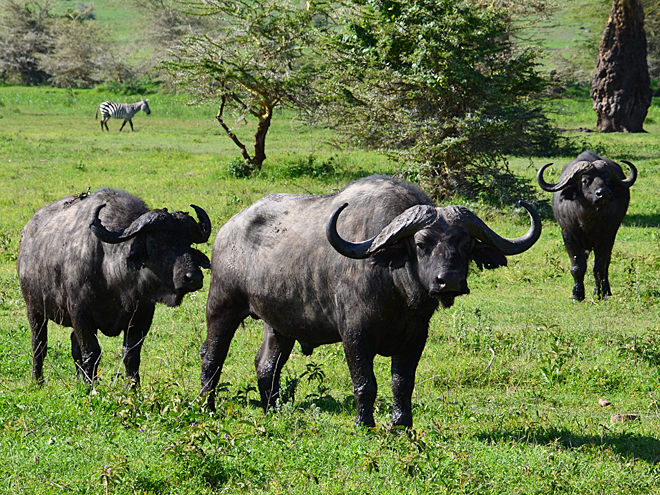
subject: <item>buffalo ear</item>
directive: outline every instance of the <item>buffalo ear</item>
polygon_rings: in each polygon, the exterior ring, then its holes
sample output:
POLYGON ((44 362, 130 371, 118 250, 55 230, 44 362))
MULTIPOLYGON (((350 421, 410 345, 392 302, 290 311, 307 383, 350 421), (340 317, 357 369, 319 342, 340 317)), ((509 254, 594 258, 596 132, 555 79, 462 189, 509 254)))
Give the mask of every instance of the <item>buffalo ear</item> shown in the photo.
POLYGON ((192 253, 193 257, 193 261, 202 268, 210 269, 211 265, 210 261, 206 255, 200 251, 194 248, 191 248, 192 253))
POLYGON ((577 199, 578 195, 578 191, 577 184, 572 184, 567 187, 561 191, 560 196, 561 199, 564 200, 573 201, 577 199))
POLYGON ((484 268, 489 269, 494 269, 503 266, 507 266, 507 259, 499 250, 494 247, 484 243, 476 242, 471 254, 471 257, 475 262, 480 270, 484 268))
POLYGON ((127 267, 129 271, 141 269, 147 259, 147 251, 144 239, 140 235, 132 241, 129 254, 127 258, 127 267))
POLYGON ((403 267, 410 258, 410 253, 405 241, 405 238, 399 241, 382 249, 380 249, 370 256, 370 260, 372 264, 384 267, 389 267, 393 269, 397 269, 403 267))

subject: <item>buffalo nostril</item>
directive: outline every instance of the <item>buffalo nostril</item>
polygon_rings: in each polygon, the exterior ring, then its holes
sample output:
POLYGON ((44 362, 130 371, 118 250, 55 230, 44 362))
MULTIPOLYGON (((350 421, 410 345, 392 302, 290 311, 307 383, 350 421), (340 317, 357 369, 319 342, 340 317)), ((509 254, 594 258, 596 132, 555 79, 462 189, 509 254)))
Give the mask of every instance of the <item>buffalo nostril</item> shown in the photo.
POLYGON ((460 281, 456 280, 446 279, 438 276, 436 284, 436 289, 439 291, 450 291, 455 292, 460 290, 460 281))
POLYGON ((194 272, 190 272, 186 273, 185 278, 186 282, 190 284, 190 283, 199 282, 203 280, 203 275, 200 271, 196 271, 194 272))

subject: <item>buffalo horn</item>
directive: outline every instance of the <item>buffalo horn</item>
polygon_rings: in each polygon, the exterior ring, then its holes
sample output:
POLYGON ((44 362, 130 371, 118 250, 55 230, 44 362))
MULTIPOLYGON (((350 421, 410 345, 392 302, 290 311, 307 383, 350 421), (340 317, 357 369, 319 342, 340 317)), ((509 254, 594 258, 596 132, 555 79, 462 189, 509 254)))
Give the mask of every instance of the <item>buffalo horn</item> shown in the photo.
POLYGON ((568 186, 578 180, 581 174, 589 170, 593 167, 593 163, 586 161, 580 161, 572 166, 560 180, 559 182, 553 185, 546 182, 543 178, 543 171, 553 163, 550 163, 543 166, 537 173, 537 182, 542 189, 549 192, 555 192, 560 191, 568 186))
POLYGON ((197 224, 198 228, 198 232, 193 232, 193 243, 205 243, 209 239, 211 232, 211 222, 209 217, 205 210, 198 206, 191 204, 190 206, 194 209, 196 213, 199 220, 197 224))
POLYGON ((431 225, 438 219, 438 212, 436 206, 424 205, 417 205, 409 208, 395 218, 378 234, 369 250, 370 254, 374 252, 396 242, 400 239, 411 236, 422 229, 431 225))
POLYGON ((628 178, 621 181, 622 185, 628 188, 632 186, 635 182, 637 177, 637 170, 635 166, 630 162, 622 159, 622 163, 624 163, 629 166, 630 170, 630 174, 628 178))
POLYGON ((115 232, 109 231, 102 225, 99 216, 99 211, 107 205, 105 203, 96 207, 90 224, 90 228, 94 235, 102 241, 108 243, 114 244, 126 241, 134 237, 142 230, 158 221, 164 213, 162 210, 152 210, 143 214, 135 220, 126 228, 115 232))
POLYGON ((424 205, 417 205, 409 208, 395 218, 376 236, 369 240, 358 243, 352 243, 341 238, 338 233, 336 225, 339 214, 349 205, 345 203, 331 215, 326 226, 326 235, 331 245, 342 255, 356 259, 365 259, 375 252, 403 238, 410 236, 435 222, 438 216, 437 210, 434 206, 424 205))
POLYGON ((475 214, 466 208, 459 206, 446 207, 452 209, 452 215, 456 216, 464 225, 470 234, 477 239, 487 244, 494 246, 504 255, 512 255, 519 254, 527 250, 539 239, 542 228, 541 220, 535 209, 528 203, 521 201, 518 203, 527 210, 531 220, 531 226, 527 233, 521 237, 513 239, 505 238, 496 233, 491 229, 475 214))
POLYGON ((373 242, 376 237, 366 241, 358 243, 352 243, 341 238, 337 231, 337 221, 340 214, 349 204, 345 203, 333 212, 326 225, 326 236, 329 242, 333 247, 337 251, 344 256, 355 259, 362 259, 366 258, 370 255, 369 250, 373 242))

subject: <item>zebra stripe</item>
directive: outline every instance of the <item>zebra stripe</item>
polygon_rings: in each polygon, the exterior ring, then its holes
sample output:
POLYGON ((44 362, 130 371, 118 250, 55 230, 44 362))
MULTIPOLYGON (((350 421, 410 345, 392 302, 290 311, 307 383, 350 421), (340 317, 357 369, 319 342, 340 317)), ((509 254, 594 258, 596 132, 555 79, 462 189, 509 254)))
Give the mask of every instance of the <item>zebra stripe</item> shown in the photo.
POLYGON ((132 119, 135 114, 141 110, 143 110, 147 115, 151 113, 148 104, 148 100, 143 100, 133 103, 119 103, 111 101, 106 101, 100 104, 96 111, 95 120, 98 120, 99 109, 102 117, 101 122, 101 129, 103 130, 105 124, 105 129, 109 131, 107 124, 107 122, 110 118, 125 119, 119 131, 121 131, 127 122, 130 124, 132 132, 133 128, 132 119))

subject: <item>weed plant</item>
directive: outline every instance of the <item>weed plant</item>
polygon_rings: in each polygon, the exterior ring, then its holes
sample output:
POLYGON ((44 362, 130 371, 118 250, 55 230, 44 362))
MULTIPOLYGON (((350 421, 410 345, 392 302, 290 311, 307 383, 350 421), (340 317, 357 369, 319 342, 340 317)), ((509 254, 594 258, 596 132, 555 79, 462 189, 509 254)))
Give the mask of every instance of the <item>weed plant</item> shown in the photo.
MULTIPOLYGON (((269 157, 261 173, 245 180, 227 171, 236 152, 213 120, 214 108, 187 107, 184 97, 150 94, 151 116, 137 114, 134 132, 118 132, 120 122, 111 120, 108 134, 93 119, 95 108, 102 100, 125 98, 109 92, 0 87, 0 493, 301 493, 657 493, 660 488, 660 318, 660 202, 660 124, 658 103, 652 105, 646 135, 571 132, 614 160, 629 159, 640 169, 628 213, 617 238, 610 267, 613 296, 606 301, 571 301, 572 279, 559 228, 546 210, 542 237, 530 251, 509 259, 509 267, 491 271, 469 270, 470 295, 458 298, 451 309, 438 311, 431 321, 427 345, 419 365, 413 398, 414 430, 391 429, 390 359, 377 357, 374 367, 379 386, 375 429, 356 428, 352 387, 341 344, 321 346, 308 358, 296 347, 282 374, 283 401, 266 415, 259 406, 253 360, 261 341, 261 323, 250 319, 237 331, 220 382, 217 413, 206 412, 199 396, 200 348, 206 333, 204 313, 209 282, 175 309, 159 306, 142 352, 142 388, 126 391, 121 360, 121 339, 99 336, 103 352, 98 381, 93 389, 76 381, 68 329, 49 323, 49 347, 45 365, 46 384, 39 389, 31 379, 30 333, 15 268, 21 228, 39 207, 62 196, 107 187, 121 188, 143 197, 149 206, 189 210, 192 202, 208 210, 215 233, 228 218, 269 193, 325 194, 369 173, 397 173, 386 158, 358 151, 339 151, 325 144, 329 136, 294 125, 293 114, 279 113, 269 134, 269 157), (639 413, 639 421, 610 423, 614 413, 639 413)), ((470 207, 497 232, 512 238, 528 229, 527 214, 515 206, 457 197, 450 201, 470 207)), ((593 126, 589 96, 575 95, 558 106, 556 119, 566 130, 593 126)), ((572 157, 510 160, 512 169, 531 184, 540 165, 553 160, 550 181, 572 157)), ((539 191, 533 201, 549 201, 549 195, 539 191)), ((211 243, 200 248, 210 256, 211 243)))

